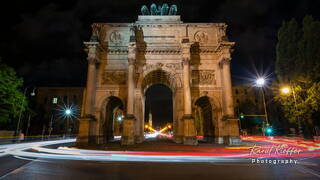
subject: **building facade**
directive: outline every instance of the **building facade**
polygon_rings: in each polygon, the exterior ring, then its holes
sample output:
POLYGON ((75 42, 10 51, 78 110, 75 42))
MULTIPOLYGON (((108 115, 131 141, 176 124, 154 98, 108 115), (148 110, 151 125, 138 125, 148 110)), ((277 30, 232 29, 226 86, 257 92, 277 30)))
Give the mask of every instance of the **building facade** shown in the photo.
POLYGON ((84 87, 37 87, 36 90, 35 103, 35 107, 39 113, 38 117, 40 120, 32 127, 41 127, 36 129, 42 129, 44 135, 50 134, 64 134, 66 129, 70 130, 69 134, 74 134, 78 132, 79 119, 82 109, 83 95, 84 87), (64 111, 70 108, 72 111, 72 117, 69 118, 70 123, 68 123, 68 129, 67 126, 67 119, 65 115, 64 116, 64 111))
POLYGON ((124 114, 122 125, 122 132, 121 143, 127 145, 144 141, 145 93, 150 86, 160 83, 170 88, 173 94, 173 133, 175 142, 193 145, 197 144, 196 136, 200 134, 213 139, 218 143, 226 143, 230 144, 239 143, 239 134, 238 119, 234 117, 234 110, 230 69, 231 55, 234 42, 229 42, 226 35, 227 24, 221 23, 185 23, 181 21, 180 16, 176 15, 163 16, 141 15, 135 23, 97 23, 92 25, 92 36, 89 42, 83 42, 86 46, 88 65, 87 83, 83 105, 84 109, 81 119, 77 143, 105 143, 109 136, 113 134, 114 114, 110 113, 116 108, 123 110, 124 114))

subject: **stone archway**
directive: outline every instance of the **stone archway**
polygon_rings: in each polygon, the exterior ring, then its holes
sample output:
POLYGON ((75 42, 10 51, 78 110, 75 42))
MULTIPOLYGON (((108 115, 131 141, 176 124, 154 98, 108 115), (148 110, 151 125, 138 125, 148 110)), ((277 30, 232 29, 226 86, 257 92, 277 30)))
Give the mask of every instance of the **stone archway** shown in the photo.
POLYGON ((124 107, 124 105, 121 99, 115 96, 111 96, 106 99, 106 101, 103 105, 103 116, 100 127, 101 127, 102 134, 103 138, 103 142, 106 143, 109 141, 113 140, 114 136, 118 136, 121 135, 122 129, 122 122, 124 107))
MULTIPOLYGON (((177 99, 181 99, 180 95, 178 98, 176 91, 177 93, 177 90, 180 86, 176 76, 173 76, 168 72, 161 69, 157 69, 152 71, 145 75, 141 83, 141 91, 143 103, 143 113, 147 112, 146 111, 145 107, 146 101, 146 92, 148 88, 156 84, 161 84, 170 89, 172 93, 172 115, 173 123, 172 121, 173 129, 173 134, 175 135, 178 130, 178 118, 179 114, 177 110, 177 106, 181 105, 181 103, 176 103, 177 99)), ((144 122, 147 120, 145 118, 144 122)), ((145 117, 145 113, 144 116, 145 117)))
POLYGON ((194 106, 194 114, 196 127, 198 136, 203 136, 203 140, 208 142, 212 142, 214 140, 215 130, 215 126, 213 119, 213 110, 212 105, 208 96, 202 96, 195 101, 194 106))
MULTIPOLYGON (((157 130, 159 130, 164 127, 168 125, 172 125, 173 121, 173 94, 171 89, 167 86, 163 84, 154 84, 150 86, 149 86, 146 91, 144 95, 145 99, 145 115, 144 113, 145 122, 143 123, 147 124, 153 128, 157 130)), ((168 132, 172 129, 167 129, 169 130, 165 132, 168 132)))

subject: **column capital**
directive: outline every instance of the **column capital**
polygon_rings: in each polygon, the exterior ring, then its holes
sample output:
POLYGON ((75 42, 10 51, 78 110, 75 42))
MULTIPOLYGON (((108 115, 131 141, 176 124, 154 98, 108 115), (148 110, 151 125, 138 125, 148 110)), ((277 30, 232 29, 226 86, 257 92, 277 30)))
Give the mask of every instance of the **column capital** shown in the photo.
POLYGON ((131 65, 135 65, 135 63, 136 59, 134 58, 130 58, 129 56, 128 60, 128 64, 131 65))
POLYGON ((132 65, 134 62, 136 58, 136 48, 137 50, 136 45, 136 43, 132 42, 131 41, 128 45, 128 59, 129 65, 132 65))
POLYGON ((228 65, 229 66, 231 62, 231 58, 222 58, 219 63, 220 68, 223 68, 224 65, 228 65))
POLYGON ((95 64, 99 62, 99 42, 84 42, 84 44, 86 47, 86 49, 85 49, 88 55, 87 59, 89 64, 95 64))
POLYGON ((190 65, 190 57, 182 57, 182 65, 190 65))

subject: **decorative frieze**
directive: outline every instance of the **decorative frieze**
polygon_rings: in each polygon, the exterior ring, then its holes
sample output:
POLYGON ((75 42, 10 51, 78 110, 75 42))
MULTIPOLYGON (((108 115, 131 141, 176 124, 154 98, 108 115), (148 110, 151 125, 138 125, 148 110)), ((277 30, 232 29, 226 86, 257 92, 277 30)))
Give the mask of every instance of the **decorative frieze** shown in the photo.
POLYGON ((148 64, 144 66, 143 65, 143 70, 146 71, 150 71, 160 69, 168 69, 173 72, 177 71, 178 70, 182 70, 182 64, 180 63, 156 63, 154 64, 148 64))
POLYGON ((193 70, 192 73, 192 84, 195 85, 214 85, 216 84, 215 71, 213 70, 193 70))
POLYGON ((155 64, 148 64, 143 67, 143 68, 144 71, 148 71, 152 70, 161 69, 162 68, 164 64, 162 63, 157 63, 155 64))
POLYGON ((125 85, 127 81, 127 73, 128 72, 120 70, 122 71, 105 71, 103 75, 102 82, 102 84, 107 85, 114 84, 125 85))
POLYGON ((180 63, 168 63, 164 65, 166 66, 165 67, 172 70, 172 71, 181 70, 182 68, 182 64, 180 63))

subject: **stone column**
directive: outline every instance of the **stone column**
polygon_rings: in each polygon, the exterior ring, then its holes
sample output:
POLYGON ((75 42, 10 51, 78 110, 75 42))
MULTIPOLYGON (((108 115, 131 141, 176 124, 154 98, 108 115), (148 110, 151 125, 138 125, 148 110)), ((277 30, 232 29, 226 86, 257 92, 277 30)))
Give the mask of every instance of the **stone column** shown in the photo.
POLYGON ((90 134, 90 131, 93 118, 94 114, 95 94, 96 88, 96 68, 97 64, 99 61, 98 52, 98 48, 97 50, 99 43, 97 42, 87 42, 83 43, 85 44, 88 50, 88 58, 87 56, 88 63, 87 80, 84 103, 84 117, 81 118, 79 127, 79 131, 77 139, 77 143, 80 144, 85 144, 89 142, 89 137, 94 136, 94 134, 90 134))
POLYGON ((183 72, 183 83, 184 103, 184 114, 183 118, 184 134, 183 143, 189 145, 197 145, 195 122, 194 118, 192 116, 191 92, 190 85, 190 62, 191 58, 190 51, 191 44, 188 39, 183 39, 181 44, 182 48, 182 52, 183 72))
POLYGON ((134 135, 135 127, 135 122, 136 120, 134 114, 134 101, 135 97, 134 94, 135 90, 134 79, 134 74, 136 55, 136 43, 134 42, 130 42, 128 46, 128 73, 127 86, 128 90, 127 99, 127 114, 125 120, 124 118, 123 127, 123 131, 121 140, 121 144, 124 145, 130 145, 134 144, 134 139, 135 133, 134 135))
POLYGON ((220 65, 222 69, 223 78, 224 82, 223 81, 224 87, 225 96, 224 94, 225 105, 225 112, 227 116, 232 117, 234 116, 234 108, 232 94, 232 84, 231 80, 230 63, 231 59, 229 58, 225 58, 221 60, 220 65))
POLYGON ((224 92, 223 97, 224 95, 224 112, 225 110, 224 115, 225 114, 223 123, 224 129, 224 136, 225 137, 220 137, 220 142, 223 138, 223 142, 230 145, 239 144, 241 141, 239 137, 239 133, 238 118, 234 118, 234 108, 232 94, 232 86, 231 77, 230 66, 231 58, 229 57, 224 57, 220 62, 220 66, 222 69, 223 80, 224 92))

